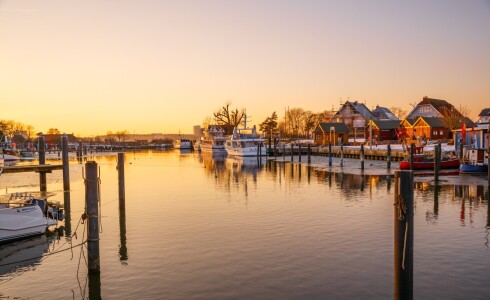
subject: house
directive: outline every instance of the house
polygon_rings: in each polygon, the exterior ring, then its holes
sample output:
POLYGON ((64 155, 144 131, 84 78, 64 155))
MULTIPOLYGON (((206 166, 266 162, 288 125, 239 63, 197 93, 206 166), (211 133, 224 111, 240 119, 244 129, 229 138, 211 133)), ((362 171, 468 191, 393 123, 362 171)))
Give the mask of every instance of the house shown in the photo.
POLYGON ((439 140, 448 139, 451 137, 451 133, 444 123, 440 117, 419 117, 413 125, 413 129, 411 137, 412 140, 427 140, 425 139, 434 140, 439 140))
POLYGON ((429 117, 437 117, 442 118, 447 116, 462 117, 464 116, 452 105, 445 100, 429 98, 426 95, 421 102, 419 102, 407 116, 406 118, 429 117))
POLYGON ((367 139, 371 139, 370 138, 372 132, 373 137, 373 141, 379 142, 386 141, 397 140, 397 131, 400 125, 401 121, 399 120, 371 120, 368 124, 366 134, 367 139))
POLYGON ((401 121, 401 122, 398 128, 397 137, 401 140, 408 140, 413 139, 411 138, 416 136, 413 133, 414 128, 413 127, 414 123, 416 122, 418 118, 406 118, 401 121))
POLYGON ((384 107, 380 107, 378 104, 375 109, 372 112, 373 115, 379 120, 384 120, 399 121, 399 120, 389 109, 384 107))
POLYGON ((317 126, 313 132, 314 141, 316 145, 326 145, 330 143, 334 145, 338 145, 340 141, 344 143, 348 141, 349 133, 350 131, 346 124, 341 122, 330 122, 328 123, 321 123, 317 126))
POLYGON ((346 101, 341 107, 333 116, 331 120, 334 122, 346 124, 349 130, 348 139, 365 139, 365 131, 367 127, 367 124, 370 120, 377 119, 369 109, 363 103, 356 101, 354 102, 346 101))
POLYGON ((477 119, 476 125, 481 128, 483 128, 490 129, 490 108, 485 108, 487 109, 483 109, 478 116, 478 121, 477 119))
MULTIPOLYGON (((43 134, 46 146, 46 149, 61 149, 61 137, 66 134, 64 134, 43 134)), ((77 138, 72 134, 67 134, 66 135, 68 139, 68 143, 71 144, 75 144, 79 142, 79 139, 77 138)))

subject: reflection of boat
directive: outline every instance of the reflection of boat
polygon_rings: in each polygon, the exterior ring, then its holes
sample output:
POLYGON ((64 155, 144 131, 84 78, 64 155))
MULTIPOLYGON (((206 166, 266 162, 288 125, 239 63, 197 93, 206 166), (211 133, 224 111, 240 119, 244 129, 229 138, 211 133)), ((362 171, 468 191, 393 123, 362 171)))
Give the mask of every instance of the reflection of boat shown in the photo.
MULTIPOLYGON (((435 160, 434 156, 431 156, 423 152, 423 147, 418 145, 415 149, 413 156, 413 169, 416 170, 429 170, 427 169, 434 170, 435 160)), ((445 153, 441 158, 439 169, 444 169, 459 168, 460 162, 458 158, 449 154, 450 153, 445 153)), ((399 167, 401 169, 410 170, 410 158, 408 155, 404 160, 400 161, 399 167)))
POLYGON ((174 141, 174 147, 175 149, 186 150, 191 150, 192 145, 191 140, 183 138, 180 138, 174 141))
POLYGON ((32 266, 40 262, 43 255, 49 250, 49 242, 45 234, 14 242, 7 244, 0 245, 0 253, 3 253, 0 257, 0 276, 15 272, 20 268, 32 266))
POLYGON ((15 202, 13 197, 6 203, 0 203, 0 242, 5 242, 35 235, 43 234, 49 226, 56 224, 58 219, 62 220, 62 211, 58 208, 53 208, 48 205, 46 199, 35 199, 31 197, 24 197, 22 202, 15 202))
POLYGON ((465 149, 464 158, 459 168, 460 173, 488 174, 488 156, 485 160, 485 149, 465 149))
POLYGON ((245 114, 244 121, 244 127, 242 128, 235 127, 232 135, 226 142, 225 148, 229 155, 245 157, 250 156, 266 155, 266 148, 264 145, 264 139, 260 137, 257 133, 255 124, 253 128, 246 128, 246 116, 245 114))
POLYGON ((199 142, 199 148, 204 151, 215 153, 219 153, 223 152, 226 153, 225 144, 226 139, 223 135, 223 130, 217 126, 211 124, 206 130, 201 138, 199 142))

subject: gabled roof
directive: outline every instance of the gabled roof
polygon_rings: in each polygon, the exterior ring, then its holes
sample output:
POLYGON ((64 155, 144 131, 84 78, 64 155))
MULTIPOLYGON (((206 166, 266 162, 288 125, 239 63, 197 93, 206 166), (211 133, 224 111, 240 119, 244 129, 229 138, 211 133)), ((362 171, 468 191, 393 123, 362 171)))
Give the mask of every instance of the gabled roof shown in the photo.
POLYGON ((397 128, 401 123, 401 121, 399 120, 373 120, 374 125, 380 130, 389 130, 397 128))
POLYGON ((466 126, 468 128, 469 128, 477 126, 475 125, 477 124, 472 121, 472 120, 467 117, 463 117, 461 122, 458 122, 457 127, 461 127, 464 122, 466 126))
POLYGON ((400 124, 400 125, 405 122, 406 122, 411 126, 415 125, 414 124, 417 120, 417 118, 406 118, 402 120, 400 124))
POLYGON ((419 125, 419 123, 423 121, 424 122, 429 126, 432 128, 442 128, 446 127, 442 119, 443 118, 431 117, 419 117, 415 123, 414 122, 414 127, 418 125, 419 125))
POLYGON ((490 116, 490 108, 486 108, 482 110, 478 116, 481 117, 486 116, 490 116))
POLYGON ((370 117, 375 117, 369 109, 362 103, 357 101, 353 102, 351 102, 347 101, 346 104, 348 104, 348 103, 353 107, 362 115, 367 119, 372 118, 370 117))
POLYGON ((434 107, 440 114, 444 115, 450 113, 454 115, 455 114, 459 116, 463 115, 451 104, 445 100, 429 98, 430 97, 424 97, 422 101, 417 104, 417 106, 424 105, 430 105, 434 107))
POLYGON ((372 111, 372 114, 377 118, 381 120, 399 120, 388 108, 384 107, 377 106, 375 110, 372 111))
POLYGON ((317 134, 322 133, 329 133, 332 126, 335 130, 335 133, 349 133, 350 131, 346 124, 342 122, 332 122, 330 123, 320 123, 317 127, 317 128, 312 132, 317 134))

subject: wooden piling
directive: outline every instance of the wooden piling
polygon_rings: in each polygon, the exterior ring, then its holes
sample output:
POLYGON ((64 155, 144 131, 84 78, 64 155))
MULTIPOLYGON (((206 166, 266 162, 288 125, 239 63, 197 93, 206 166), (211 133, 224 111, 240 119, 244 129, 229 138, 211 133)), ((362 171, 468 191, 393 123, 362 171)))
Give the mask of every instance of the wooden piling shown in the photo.
POLYGON ((120 208, 125 202, 125 175, 124 164, 125 158, 124 153, 120 152, 119 154, 118 152, 118 167, 117 165, 118 171, 118 182, 119 200, 120 208))
POLYGON ((283 156, 282 154, 283 158, 283 161, 285 161, 285 157, 286 149, 284 142, 283 145, 283 154, 282 152, 283 156))
POLYGON ((298 144, 298 151, 299 161, 300 163, 302 159, 301 155, 302 156, 301 150, 301 146, 302 145, 298 144))
POLYGON ((360 153, 361 166, 361 170, 364 171, 364 144, 361 144, 360 153))
POLYGON ((343 143, 341 143, 340 146, 340 158, 341 156, 340 162, 340 166, 343 167, 344 156, 343 147, 343 143))
POLYGON ((332 158, 332 145, 333 144, 329 143, 329 166, 332 166, 333 161, 332 158))
POLYGON ((387 159, 386 157, 387 163, 387 168, 390 169, 391 167, 391 147, 389 143, 387 146, 387 159))
POLYGON ((311 146, 312 145, 308 144, 307 153, 307 158, 308 156, 307 161, 309 165, 311 162, 311 146))
POLYGON ((294 160, 293 155, 293 145, 291 142, 290 146, 291 150, 291 162, 295 161, 294 160))
POLYGON ((88 161, 85 165, 86 195, 87 232, 87 247, 88 267, 89 273, 96 273, 100 272, 99 243, 99 213, 98 209, 99 195, 98 167, 96 162, 92 161, 88 161))
MULTIPOLYGON (((39 155, 39 165, 44 165, 46 164, 45 155, 46 155, 45 150, 45 140, 44 136, 40 135, 38 141, 39 145, 38 149, 39 155)), ((42 192, 46 192, 47 190, 47 186, 46 173, 44 172, 39 172, 40 184, 40 191, 42 192)))
POLYGON ((434 148, 434 181, 437 183, 439 180, 439 173, 441 158, 441 145, 439 142, 434 148))
POLYGON ((414 198, 413 171, 400 170, 395 172, 394 221, 394 299, 398 300, 405 299, 413 299, 413 267, 414 213, 414 198))
POLYGON ((67 135, 63 135, 62 138, 62 155, 63 175, 63 185, 64 191, 69 191, 70 189, 69 168, 68 145, 68 139, 67 135))
POLYGON ((410 166, 410 170, 413 170, 414 169, 414 165, 413 161, 414 157, 415 145, 416 144, 412 143, 410 145, 410 154, 409 158, 410 166))
MULTIPOLYGON (((487 185, 489 188, 489 193, 490 195, 490 142, 487 148, 487 167, 488 171, 487 178, 487 185)), ((490 196, 489 195, 489 200, 490 200, 490 196)))

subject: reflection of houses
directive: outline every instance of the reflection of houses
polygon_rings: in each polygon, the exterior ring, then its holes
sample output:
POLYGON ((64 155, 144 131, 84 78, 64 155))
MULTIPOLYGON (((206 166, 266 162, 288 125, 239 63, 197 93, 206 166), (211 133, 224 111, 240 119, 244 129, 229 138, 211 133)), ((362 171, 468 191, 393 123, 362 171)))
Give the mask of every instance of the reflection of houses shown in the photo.
POLYGON ((334 123, 320 123, 317 127, 313 132, 314 142, 318 145, 326 145, 330 143, 334 145, 338 144, 339 140, 345 143, 348 138, 350 130, 345 123, 336 122, 334 123))
POLYGON ((373 140, 378 141, 382 141, 397 140, 397 130, 399 127, 401 121, 397 120, 373 120, 368 123, 368 128, 366 131, 366 136, 369 140, 371 131, 373 135, 373 140))

